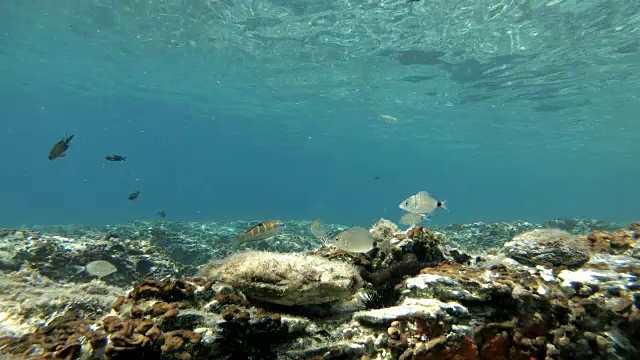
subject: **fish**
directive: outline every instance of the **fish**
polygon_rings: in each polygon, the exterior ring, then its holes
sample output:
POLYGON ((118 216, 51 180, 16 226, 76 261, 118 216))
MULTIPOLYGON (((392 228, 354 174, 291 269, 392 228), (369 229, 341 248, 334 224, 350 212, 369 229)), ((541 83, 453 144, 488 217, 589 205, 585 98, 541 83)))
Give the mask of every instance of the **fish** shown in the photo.
POLYGON ((140 192, 141 191, 136 191, 132 193, 128 196, 128 199, 133 201, 134 200, 139 196, 140 192))
POLYGON ((418 224, 426 219, 428 219, 426 215, 422 214, 416 214, 408 212, 407 212, 399 220, 400 224, 407 225, 412 227, 418 224))
POLYGON ((327 245, 328 242, 328 238, 326 229, 319 219, 315 219, 311 222, 310 229, 311 233, 319 240, 321 241, 323 245, 327 245))
POLYGON ((380 113, 379 118, 387 122, 388 123, 397 123, 399 120, 391 115, 381 114, 380 113))
POLYGON ((111 263, 107 261, 103 260, 96 260, 98 261, 93 261, 89 263, 84 266, 75 266, 78 273, 85 271, 90 275, 100 278, 107 276, 117 271, 117 268, 111 263))
POLYGON ((167 214, 163 211, 161 211, 157 213, 160 217, 164 218, 166 215, 167 214))
POLYGON ((63 157, 67 154, 64 153, 68 150, 70 141, 73 139, 74 135, 72 135, 62 139, 55 144, 54 145, 50 151, 48 157, 49 160, 53 160, 57 158, 63 157))
POLYGON ((126 157, 124 156, 112 154, 110 154, 106 156, 105 159, 109 161, 126 161, 126 157))
POLYGON ((448 211, 448 209, 445 204, 445 200, 441 201, 434 198, 428 193, 424 191, 421 191, 413 195, 412 195, 404 200, 399 204, 399 208, 407 212, 418 214, 422 214, 427 215, 431 213, 436 209, 441 207, 448 211))
POLYGON ((331 246, 343 251, 357 253, 366 253, 373 249, 375 245, 375 241, 369 230, 357 226, 355 226, 339 233, 333 237, 330 246, 331 246))
POLYGON ((234 236, 234 239, 239 242, 244 242, 265 240, 270 239, 274 237, 284 228, 284 224, 278 220, 269 220, 257 224, 253 226, 248 230, 242 234, 234 236))

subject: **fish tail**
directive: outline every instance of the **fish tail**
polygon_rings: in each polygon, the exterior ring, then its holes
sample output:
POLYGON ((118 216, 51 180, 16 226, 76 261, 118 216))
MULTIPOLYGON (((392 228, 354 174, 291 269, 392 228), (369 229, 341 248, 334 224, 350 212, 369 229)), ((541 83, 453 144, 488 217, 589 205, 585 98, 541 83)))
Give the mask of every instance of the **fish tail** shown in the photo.
POLYGON ((70 135, 72 136, 67 137, 66 141, 65 139, 65 144, 68 145, 72 139, 73 139, 74 135, 70 135))
POLYGON ((446 205, 445 202, 446 204, 446 200, 442 200, 444 201, 440 201, 440 207, 441 207, 446 210, 449 211, 450 211, 446 205))

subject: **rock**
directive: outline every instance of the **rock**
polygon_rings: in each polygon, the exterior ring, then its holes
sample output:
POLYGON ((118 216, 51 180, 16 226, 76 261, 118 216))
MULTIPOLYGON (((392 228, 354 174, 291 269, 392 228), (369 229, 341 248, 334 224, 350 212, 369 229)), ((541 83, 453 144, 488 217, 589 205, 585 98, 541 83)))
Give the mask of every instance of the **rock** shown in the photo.
POLYGON ((559 273, 557 277, 562 282, 561 285, 567 288, 573 288, 578 284, 582 285, 603 287, 605 289, 612 286, 618 286, 624 288, 635 278, 634 276, 622 273, 618 273, 612 270, 583 269, 579 269, 574 271, 570 270, 564 270, 559 273))
POLYGON ((585 236, 581 236, 581 240, 590 247, 591 252, 596 253, 604 253, 620 255, 632 255, 639 249, 638 244, 639 245, 634 232, 624 229, 620 229, 609 232, 606 232, 598 230, 592 232, 585 236))
POLYGON ((335 343, 315 344, 302 350, 291 350, 286 353, 293 359, 356 359, 365 352, 365 346, 361 344, 349 343, 341 342, 343 343, 335 343))
POLYGON ((382 242, 389 239, 393 238, 395 234, 400 232, 398 226, 392 222, 388 220, 381 218, 378 222, 373 225, 370 232, 371 232, 372 236, 376 242, 382 242))
POLYGON ((309 319, 297 316, 283 315, 281 318, 283 323, 287 324, 290 333, 302 333, 306 332, 308 327, 311 325, 311 321, 309 319))
POLYGON ((447 238, 447 243, 454 247, 460 248, 469 251, 479 251, 490 248, 501 247, 515 235, 519 233, 542 227, 541 225, 520 221, 514 221, 510 222, 488 223, 479 222, 466 224, 445 225, 434 227, 433 230, 447 238))
POLYGON ((405 298, 400 305, 386 308, 364 311, 354 312, 353 319, 360 322, 378 326, 389 324, 395 320, 402 320, 419 318, 424 319, 443 319, 453 317, 464 317, 468 315, 468 310, 463 306, 454 302, 444 302, 433 299, 423 299, 405 298))
POLYGON ((23 265, 20 271, 3 275, 0 290, 0 336, 20 336, 36 329, 51 320, 52 316, 69 311, 75 311, 98 315, 108 313, 111 309, 111 305, 118 295, 125 291, 121 288, 110 286, 99 280, 78 284, 71 283, 63 284, 56 282, 40 274, 37 269, 32 268, 27 265, 23 265))
POLYGON ((241 291, 249 298, 276 304, 287 305, 300 305, 321 304, 349 298, 362 287, 362 280, 356 268, 349 264, 338 261, 333 261, 317 256, 313 256, 294 253, 278 253, 250 251, 236 254, 218 263, 213 263, 204 267, 201 271, 203 277, 212 280, 228 283, 241 291))
POLYGON ((563 265, 569 267, 575 267, 580 266, 589 260, 589 255, 588 248, 575 236, 565 231, 557 229, 536 229, 516 236, 510 241, 504 244, 503 250, 505 254, 521 263, 533 266, 551 264, 555 266, 563 265))
POLYGON ((154 278, 160 278, 178 274, 184 271, 185 267, 170 259, 156 246, 145 240, 140 239, 136 240, 106 236, 96 237, 70 237, 37 233, 28 231, 16 231, 12 233, 6 233, 0 241, 0 264, 4 263, 4 267, 12 268, 27 262, 41 274, 53 280, 81 282, 89 282, 94 278, 85 271, 77 271, 89 263, 96 260, 105 260, 111 263, 116 267, 117 271, 102 278, 107 283, 118 286, 128 286, 141 277, 154 278))

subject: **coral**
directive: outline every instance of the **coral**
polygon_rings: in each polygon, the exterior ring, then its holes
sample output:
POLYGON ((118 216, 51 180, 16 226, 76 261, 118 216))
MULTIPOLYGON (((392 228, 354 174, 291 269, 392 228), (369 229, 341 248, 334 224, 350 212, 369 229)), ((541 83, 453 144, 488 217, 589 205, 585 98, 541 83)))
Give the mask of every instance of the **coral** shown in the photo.
POLYGON ((193 300, 193 298, 196 286, 181 280, 176 280, 164 279, 163 281, 147 280, 138 285, 129 293, 128 297, 132 299, 139 300, 146 298, 152 298, 164 301, 171 302, 189 300, 193 300))
POLYGON ((603 253, 620 255, 626 253, 633 248, 637 242, 635 232, 623 229, 619 229, 611 232, 607 232, 596 230, 585 236, 581 236, 581 240, 589 246, 592 252, 597 253, 603 253))
POLYGON ((517 235, 510 241, 504 244, 503 251, 510 257, 526 265, 540 265, 551 264, 555 266, 563 265, 570 267, 580 266, 589 260, 589 255, 588 248, 575 236, 565 231, 557 229, 537 229, 517 235))
POLYGON ((259 310, 253 317, 249 313, 236 308, 229 308, 223 315, 225 321, 219 324, 220 330, 219 334, 214 343, 214 347, 210 354, 211 358, 220 359, 276 359, 274 348, 288 339, 289 330, 287 324, 282 323, 280 315, 266 312, 259 310))
POLYGON ((362 280, 356 268, 349 264, 338 261, 333 261, 317 256, 289 253, 290 254, 250 251, 233 255, 220 263, 212 263, 201 270, 202 277, 230 284, 244 293, 247 297, 266 302, 284 305, 305 305, 326 303, 351 297, 362 285, 362 280))
POLYGON ((3 354, 16 355, 24 358, 37 359, 57 359, 72 360, 77 358, 81 351, 83 341, 87 341, 91 348, 96 349, 102 347, 106 342, 106 336, 103 332, 93 331, 88 327, 92 324, 92 320, 85 318, 78 314, 68 314, 54 319, 46 326, 41 327, 32 333, 26 334, 20 337, 6 337, 0 338, 0 346, 3 354))

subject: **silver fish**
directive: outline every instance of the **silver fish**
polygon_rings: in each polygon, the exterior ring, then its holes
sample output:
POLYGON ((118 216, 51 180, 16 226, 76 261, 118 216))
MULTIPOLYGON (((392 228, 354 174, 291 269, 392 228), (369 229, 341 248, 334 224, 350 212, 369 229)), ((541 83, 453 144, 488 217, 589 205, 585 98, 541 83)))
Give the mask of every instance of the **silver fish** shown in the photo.
POLYGON ((76 266, 77 272, 79 273, 85 270, 89 275, 94 276, 100 278, 107 276, 117 271, 117 269, 114 265, 107 261, 103 260, 96 260, 98 261, 93 261, 89 263, 84 267, 80 266, 76 266))
POLYGON ((416 214, 408 212, 407 212, 399 220, 400 224, 407 225, 412 227, 418 224, 426 219, 428 219, 426 215, 422 214, 416 214))
POLYGON ((328 243, 328 237, 326 229, 323 225, 319 219, 314 219, 310 225, 310 229, 313 235, 319 240, 320 240, 322 244, 326 246, 328 243))
POLYGON ((354 227, 341 232, 334 237, 330 245, 340 250, 357 253, 365 253, 373 249, 375 241, 368 229, 360 227, 354 227))
POLYGON ((449 209, 445 205, 445 200, 441 201, 434 198, 428 193, 424 191, 421 191, 403 200, 399 205, 399 208, 405 211, 416 214, 422 214, 427 215, 433 212, 437 208, 441 207, 447 210, 449 209))

